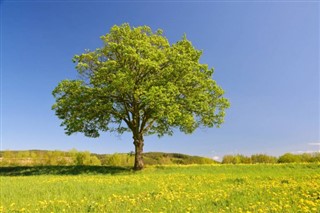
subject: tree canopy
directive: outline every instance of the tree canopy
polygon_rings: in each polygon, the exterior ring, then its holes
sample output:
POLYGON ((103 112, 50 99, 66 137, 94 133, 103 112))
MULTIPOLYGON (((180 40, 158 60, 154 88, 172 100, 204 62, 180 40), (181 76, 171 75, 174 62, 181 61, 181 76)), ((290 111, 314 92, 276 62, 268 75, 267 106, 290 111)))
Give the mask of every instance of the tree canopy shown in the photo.
POLYGON ((198 126, 213 127, 218 127, 224 122, 225 109, 229 107, 229 101, 223 97, 224 91, 212 78, 213 69, 199 62, 202 52, 194 48, 192 44, 185 36, 179 41, 171 45, 161 30, 153 32, 149 26, 131 27, 128 23, 120 26, 113 26, 108 34, 101 36, 103 46, 93 51, 87 50, 82 55, 75 55, 73 60, 76 64, 76 68, 80 76, 80 80, 64 80, 52 91, 56 101, 52 108, 61 120, 67 135, 80 131, 89 137, 98 137, 103 131, 115 131, 119 133, 132 132, 136 151, 136 156, 141 162, 135 162, 135 169, 143 168, 142 154, 143 136, 154 134, 160 136, 173 134, 174 128, 186 133, 192 133, 198 126))

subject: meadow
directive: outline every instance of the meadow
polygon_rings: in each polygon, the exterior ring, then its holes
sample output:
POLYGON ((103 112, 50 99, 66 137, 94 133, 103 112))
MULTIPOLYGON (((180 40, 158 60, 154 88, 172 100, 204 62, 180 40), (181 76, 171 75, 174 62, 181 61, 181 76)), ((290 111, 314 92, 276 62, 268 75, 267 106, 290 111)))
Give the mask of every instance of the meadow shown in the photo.
POLYGON ((1 186, 1 199, 0 212, 247 212, 320 212, 320 164, 266 164, 244 165, 189 165, 151 166, 142 171, 135 172, 127 168, 95 166, 62 166, 40 167, 9 167, 0 169, 1 186))

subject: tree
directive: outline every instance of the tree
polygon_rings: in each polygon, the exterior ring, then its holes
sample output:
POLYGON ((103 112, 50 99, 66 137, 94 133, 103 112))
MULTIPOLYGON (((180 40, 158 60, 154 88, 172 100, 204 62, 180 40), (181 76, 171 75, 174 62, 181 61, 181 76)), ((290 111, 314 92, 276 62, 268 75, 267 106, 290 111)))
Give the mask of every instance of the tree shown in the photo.
POLYGON ((301 161, 300 157, 297 155, 295 155, 291 153, 285 153, 285 154, 279 157, 278 162, 281 163, 297 163, 301 161))
POLYGON ((223 97, 224 92, 211 77, 214 69, 209 69, 207 64, 198 63, 203 51, 196 50, 185 36, 180 41, 171 45, 163 35, 162 30, 152 31, 149 26, 131 27, 128 23, 120 26, 113 26, 108 34, 101 36, 104 46, 93 51, 86 50, 83 54, 74 56, 73 60, 76 64, 76 68, 81 78, 77 80, 64 80, 52 91, 56 101, 52 108, 58 117, 63 120, 60 126, 65 126, 66 134, 80 132, 89 137, 98 137, 103 131, 115 131, 121 134, 125 132, 132 132, 135 149, 135 158, 134 169, 139 170, 143 168, 143 156, 144 136, 154 134, 161 136, 166 134, 172 135, 174 129, 178 128, 185 133, 191 133, 199 126, 211 127, 215 126, 219 127, 223 122, 225 114, 225 109, 229 107, 229 101, 223 97))
POLYGON ((251 159, 252 163, 275 163, 277 162, 277 158, 273 156, 269 156, 265 154, 253 154, 255 155, 251 155, 251 159))

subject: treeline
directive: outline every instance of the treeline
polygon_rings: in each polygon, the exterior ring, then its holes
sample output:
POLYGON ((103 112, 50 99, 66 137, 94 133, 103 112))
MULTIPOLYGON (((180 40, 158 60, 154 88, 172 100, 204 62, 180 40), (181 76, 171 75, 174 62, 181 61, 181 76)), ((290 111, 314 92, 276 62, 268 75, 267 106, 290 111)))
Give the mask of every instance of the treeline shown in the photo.
MULTIPOLYGON (((87 151, 77 151, 75 148, 67 152, 61 151, 30 150, 26 151, 11 151, 9 150, 0 152, 0 166, 27 166, 66 165, 64 166, 73 165, 91 165, 114 166, 131 167, 134 163, 134 152, 126 153, 104 154, 94 154, 87 151)), ((222 160, 221 164, 249 164, 268 163, 272 164, 279 163, 299 163, 320 162, 320 152, 316 153, 309 153, 297 154, 287 153, 279 157, 270 156, 265 154, 256 154, 249 156, 239 154, 235 155, 225 155, 222 160)), ((174 153, 150 152, 148 153, 144 153, 144 161, 146 165, 163 165, 178 164, 182 165, 195 164, 212 164, 219 163, 211 159, 203 157, 186 155, 184 154, 174 153)))
POLYGON ((7 150, 1 152, 0 165, 3 166, 30 166, 53 165, 101 165, 101 162, 98 157, 93 155, 87 151, 81 152, 74 149, 68 152, 58 151, 59 150, 53 151, 32 150, 28 151, 13 151, 7 150))
POLYGON ((307 153, 297 154, 287 153, 281 156, 277 157, 271 156, 264 154, 255 154, 250 156, 240 155, 242 154, 232 155, 225 155, 222 160, 223 165, 224 164, 247 164, 268 163, 273 163, 271 164, 278 163, 307 163, 320 162, 320 154, 319 152, 317 153, 307 153))
MULTIPOLYGON (((134 163, 134 152, 126 153, 104 154, 94 154, 87 151, 82 152, 74 149, 67 152, 55 150, 57 151, 32 150, 26 151, 12 151, 8 150, 0 152, 0 166, 23 166, 60 165, 92 165, 115 166, 131 167, 134 163)), ((176 153, 169 153, 151 152, 149 153, 144 153, 144 160, 146 165, 190 164, 212 164, 217 162, 209 158, 202 157, 196 156, 192 156, 176 153)))
POLYGON ((147 165, 151 165, 168 164, 180 164, 184 165, 193 164, 213 164, 218 163, 218 162, 212 159, 204 157, 197 156, 193 156, 177 153, 170 153, 154 152, 144 153, 144 160, 147 165))

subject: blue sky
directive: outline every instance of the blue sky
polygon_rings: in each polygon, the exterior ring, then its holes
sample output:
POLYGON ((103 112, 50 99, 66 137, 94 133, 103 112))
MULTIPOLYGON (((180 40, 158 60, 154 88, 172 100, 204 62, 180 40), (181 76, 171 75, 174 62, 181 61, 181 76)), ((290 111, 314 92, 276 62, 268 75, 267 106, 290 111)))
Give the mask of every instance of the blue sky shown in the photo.
POLYGON ((113 25, 127 22, 133 26, 148 25, 154 30, 161 28, 171 43, 178 41, 186 33, 187 37, 197 49, 203 50, 201 62, 215 68, 214 78, 225 91, 225 96, 231 101, 231 107, 227 112, 225 123, 218 129, 199 129, 190 136, 176 131, 174 136, 165 136, 159 139, 155 136, 145 137, 145 151, 154 151, 175 152, 212 157, 238 153, 249 155, 255 153, 278 155, 289 152, 316 150, 316 147, 307 144, 319 141, 319 2, 314 1, 304 2, 251 2, 247 1, 215 2, 139 2, 39 1, 1 1, 1 8, 1 108, 2 112, 1 149, 33 149, 68 150, 72 148, 99 153, 130 152, 134 150, 130 134, 118 135, 105 133, 98 139, 87 138, 80 134, 66 136, 60 122, 51 109, 54 100, 51 93, 55 86, 63 79, 76 79, 77 73, 71 60, 74 55, 82 53, 86 49, 94 49, 101 46, 100 36, 106 34, 113 25))

